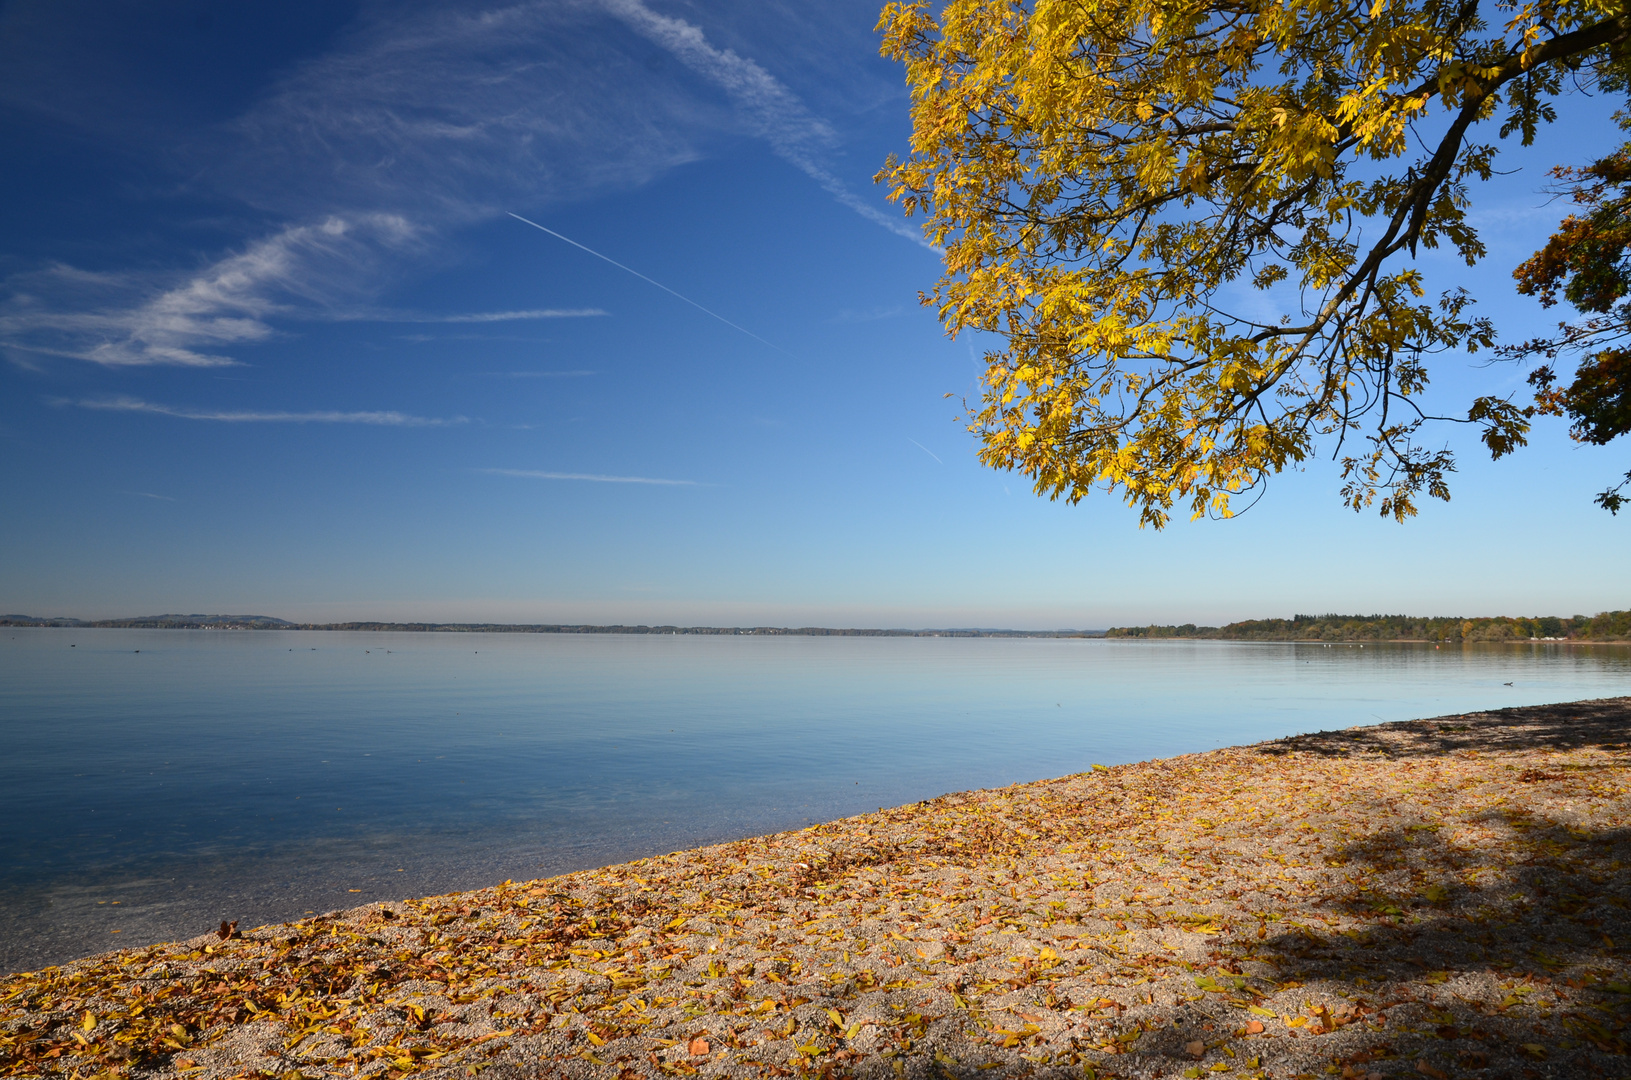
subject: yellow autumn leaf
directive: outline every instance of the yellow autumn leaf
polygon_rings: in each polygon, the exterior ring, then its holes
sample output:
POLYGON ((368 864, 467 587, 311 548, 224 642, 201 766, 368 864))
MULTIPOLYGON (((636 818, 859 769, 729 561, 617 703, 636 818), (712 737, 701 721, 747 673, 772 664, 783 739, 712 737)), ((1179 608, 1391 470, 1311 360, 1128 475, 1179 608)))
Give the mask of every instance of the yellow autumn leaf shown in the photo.
MULTIPOLYGON (((1295 0, 1242 7, 1219 0, 1072 4, 971 0, 941 4, 890 2, 880 20, 882 54, 903 64, 911 99, 912 153, 888 161, 878 177, 944 252, 942 276, 923 297, 948 332, 990 335, 980 398, 965 418, 985 465, 1029 476, 1037 494, 1073 503, 1104 488, 1138 509, 1141 523, 1162 528, 1174 512, 1230 517, 1235 501, 1308 460, 1326 441, 1338 445, 1342 502, 1406 521, 1424 498, 1448 499, 1453 453, 1426 446, 1428 366, 1440 354, 1491 348, 1495 327, 1468 307, 1472 295, 1432 284, 1414 258, 1427 247, 1475 264, 1487 253, 1469 206, 1478 184, 1496 173, 1491 125, 1531 138, 1582 65, 1611 79, 1606 41, 1623 37, 1622 12, 1597 0, 1561 0, 1480 22, 1437 0, 1375 0, 1356 9, 1325 0, 1295 0), (1253 294, 1269 287, 1284 319, 1266 318, 1253 294)), ((1463 414, 1495 457, 1524 444, 1529 414, 1498 394, 1471 398, 1463 414)))

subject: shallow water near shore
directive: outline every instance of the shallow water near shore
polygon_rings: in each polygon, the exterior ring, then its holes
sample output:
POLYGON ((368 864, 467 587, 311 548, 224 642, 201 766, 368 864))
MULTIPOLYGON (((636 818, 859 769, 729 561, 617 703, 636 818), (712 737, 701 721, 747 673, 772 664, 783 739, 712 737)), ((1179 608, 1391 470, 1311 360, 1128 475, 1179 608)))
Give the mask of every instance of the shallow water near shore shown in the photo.
POLYGON ((821 821, 941 795, 1320 729, 1631 693, 1631 647, 1536 643, 1498 646, 1342 645, 1056 639, 847 638, 4 629, 0 641, 0 970, 23 970, 117 947, 195 935, 228 918, 255 925, 363 903, 532 878, 821 821))

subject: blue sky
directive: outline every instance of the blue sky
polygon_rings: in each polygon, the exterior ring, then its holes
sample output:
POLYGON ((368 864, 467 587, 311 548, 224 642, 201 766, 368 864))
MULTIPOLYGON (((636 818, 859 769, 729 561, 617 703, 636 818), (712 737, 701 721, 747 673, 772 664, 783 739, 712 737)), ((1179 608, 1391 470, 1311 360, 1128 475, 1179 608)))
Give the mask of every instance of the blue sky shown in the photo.
MULTIPOLYGON (((532 5, 12 1, 0 8, 0 124, 11 165, 0 182, 0 611, 85 616, 247 611, 291 618, 1069 627, 1354 610, 1424 614, 1581 613, 1631 605, 1626 517, 1610 518, 1589 499, 1626 469, 1627 447, 1580 448, 1550 421, 1517 458, 1490 464, 1462 430, 1440 436, 1462 453, 1453 499, 1404 526, 1343 510, 1329 461, 1281 476, 1242 518, 1145 530, 1113 496, 1070 507, 1035 498, 1026 479, 981 468, 954 398, 975 390, 978 342, 947 340, 915 296, 935 280, 939 261, 870 181, 888 153, 905 150, 909 122, 901 72, 876 56, 875 5, 587 0, 532 5), (684 300, 510 215, 519 214, 682 295, 684 300)), ((1511 289, 1510 268, 1541 243, 1561 214, 1538 193, 1551 163, 1586 160, 1617 143, 1606 101, 1570 98, 1538 147, 1502 158, 1510 170, 1475 201, 1491 256, 1474 272, 1426 255, 1430 286, 1469 285, 1510 341, 1556 321, 1511 289)), ((1458 412, 1473 393, 1519 388, 1523 372, 1454 356, 1435 367, 1435 401, 1458 412)))

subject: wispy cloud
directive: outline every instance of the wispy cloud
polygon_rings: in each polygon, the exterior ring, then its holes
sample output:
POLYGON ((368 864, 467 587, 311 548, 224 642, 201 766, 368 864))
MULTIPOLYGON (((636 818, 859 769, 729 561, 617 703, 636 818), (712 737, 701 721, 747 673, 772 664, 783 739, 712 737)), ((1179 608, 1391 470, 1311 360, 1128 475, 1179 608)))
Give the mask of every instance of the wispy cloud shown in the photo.
POLYGON ((447 344, 457 342, 498 342, 538 344, 550 343, 553 339, 543 336, 522 336, 514 334, 500 334, 481 332, 451 332, 449 333, 423 333, 395 334, 391 336, 391 340, 411 344, 447 344))
MULTIPOLYGON (((246 363, 245 352, 291 321, 362 319, 454 324, 603 316, 601 308, 540 308, 462 314, 380 313, 358 305, 422 254, 448 245, 455 230, 507 209, 635 188, 697 157, 713 132, 745 127, 844 205, 898 235, 925 244, 915 228, 840 181, 829 163, 841 142, 835 128, 747 53, 772 50, 790 66, 814 47, 789 28, 807 16, 782 15, 784 42, 722 48, 691 22, 655 12, 640 0, 475 0, 463 4, 370 5, 331 50, 293 67, 234 122, 182 131, 155 117, 113 126, 134 141, 167 147, 193 167, 188 187, 209 188, 288 221, 200 270, 108 276, 59 266, 8 280, 0 306, 0 348, 17 364, 34 367, 50 356, 114 367, 154 366, 217 368, 246 363), (650 55, 652 44, 724 95, 690 91, 650 55)), ((27 77, 0 71, 0 99, 38 109, 70 123, 94 124, 121 85, 104 73, 66 79, 64 63, 33 63, 27 77)))
POLYGON ((642 66, 644 57, 605 31, 606 12, 590 0, 508 0, 502 3, 372 4, 342 38, 340 47, 298 66, 232 126, 236 137, 208 168, 208 178, 260 206, 296 215, 309 214, 314 206, 391 207, 420 221, 454 224, 492 217, 504 206, 634 188, 698 156, 696 138, 725 119, 690 95, 678 94, 642 66))
POLYGON ((602 308, 546 308, 441 314, 333 306, 374 285, 387 260, 417 246, 421 232, 400 215, 371 214, 351 217, 331 216, 316 224, 289 226, 176 282, 150 287, 143 297, 141 280, 130 276, 95 275, 60 265, 10 279, 11 295, 0 307, 0 347, 29 354, 77 359, 109 367, 165 365, 204 368, 241 365, 242 361, 218 350, 259 343, 275 336, 274 320, 427 324, 484 324, 603 317, 609 313, 602 308))
POLYGON ((486 474, 531 479, 598 482, 603 483, 657 485, 666 486, 703 486, 696 481, 690 480, 596 474, 493 468, 480 468, 472 471, 486 474))
POLYGON ((452 314, 437 314, 382 312, 369 312, 349 314, 335 317, 347 321, 420 324, 475 324, 517 321, 602 317, 610 313, 599 308, 565 309, 540 309, 452 314))
POLYGON ((651 41, 663 47, 693 71, 718 86, 742 112, 757 135, 767 140, 776 153, 815 181, 836 200, 867 219, 931 251, 939 250, 899 216, 887 213, 852 190, 827 167, 822 159, 838 140, 831 124, 813 114, 798 96, 753 60, 711 45, 701 28, 685 21, 655 13, 640 0, 603 0, 607 9, 651 41))
POLYGON ((528 379, 533 378, 549 379, 554 378, 574 378, 594 376, 598 372, 591 370, 565 370, 551 371, 547 370, 531 371, 521 371, 495 372, 485 372, 480 374, 491 377, 528 379))
POLYGON ((234 126, 242 141, 228 160, 209 171, 261 205, 308 213, 311 205, 391 206, 420 220, 455 221, 487 218, 506 203, 534 205, 579 193, 634 188, 702 155, 695 146, 720 127, 744 126, 846 207, 896 234, 933 250, 915 226, 850 189, 826 163, 840 141, 836 131, 792 90, 753 59, 712 43, 698 25, 653 11, 641 0, 526 0, 501 4, 437 5, 414 12, 387 4, 353 30, 345 47, 300 66, 234 126), (600 32, 608 14, 724 93, 736 116, 679 89, 614 36, 600 32))
POLYGON ((540 309, 500 312, 488 312, 446 316, 422 319, 417 321, 452 323, 482 323, 569 318, 601 317, 609 314, 606 310, 595 308, 582 309, 540 309))
POLYGON ((303 304, 321 307, 355 288, 353 281, 376 267, 387 254, 412 246, 417 230, 399 215, 378 213, 348 217, 334 215, 314 224, 291 225, 172 284, 156 288, 135 278, 85 274, 70 267, 56 266, 10 280, 11 294, 0 308, 0 347, 36 354, 74 358, 110 367, 165 365, 206 368, 237 365, 240 361, 215 350, 264 341, 275 333, 268 319, 303 304))
POLYGON ((231 423, 292 423, 355 424, 400 427, 441 427, 469 423, 466 417, 439 418, 421 417, 392 410, 378 411, 340 411, 222 410, 176 407, 127 396, 81 400, 70 403, 80 408, 102 411, 145 413, 191 420, 231 423))
POLYGON ((156 500, 169 501, 178 501, 173 497, 149 492, 135 491, 128 491, 123 494, 156 500))

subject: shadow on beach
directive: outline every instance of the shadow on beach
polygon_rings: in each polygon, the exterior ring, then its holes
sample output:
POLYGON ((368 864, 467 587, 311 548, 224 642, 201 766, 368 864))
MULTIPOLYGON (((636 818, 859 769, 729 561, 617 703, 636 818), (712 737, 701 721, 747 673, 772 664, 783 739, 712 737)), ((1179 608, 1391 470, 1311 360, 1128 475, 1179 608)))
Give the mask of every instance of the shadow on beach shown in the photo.
POLYGON ((1342 1080, 1624 1076, 1631 1045, 1631 752, 1631 697, 1469 714, 1309 735, 941 798, 823 825, 512 886, 332 913, 289 925, 100 957, 0 984, 0 1034, 19 1033, 0 1074, 165 1076, 173 1060, 199 1080, 309 1076, 653 1077, 1060 1078, 1338 1077, 1342 1080))
POLYGON ((1354 1025, 1373 1033, 1332 1063, 1354 1077, 1415 1056, 1425 1076, 1622 1076, 1631 1046, 1631 985, 1624 980, 1626 948, 1631 945, 1631 827, 1586 824, 1575 811, 1592 796, 1619 794, 1627 768, 1623 756, 1581 760, 1578 750, 1624 751, 1631 739, 1631 697, 1460 715, 1288 738, 1254 748, 1264 755, 1308 754, 1327 759, 1443 760, 1440 790, 1423 790, 1420 806, 1375 803, 1377 816, 1417 818, 1335 846, 1325 853, 1333 888, 1294 917, 1264 922, 1262 938, 1216 951, 1215 958, 1238 972, 1266 963, 1278 985, 1313 984, 1339 987, 1347 1007, 1309 1020, 1300 1034, 1354 1025), (1457 794, 1465 789, 1484 805, 1456 821, 1457 794))
POLYGON ((1270 756, 1296 752, 1333 756, 1370 752, 1396 757, 1418 757, 1453 754, 1470 750, 1485 753, 1580 749, 1584 748, 1623 749, 1631 746, 1631 696, 1546 705, 1519 707, 1294 736, 1261 745, 1256 749, 1270 756))

